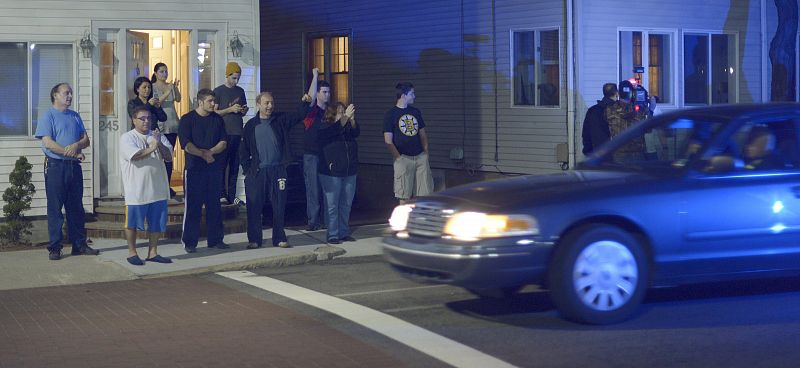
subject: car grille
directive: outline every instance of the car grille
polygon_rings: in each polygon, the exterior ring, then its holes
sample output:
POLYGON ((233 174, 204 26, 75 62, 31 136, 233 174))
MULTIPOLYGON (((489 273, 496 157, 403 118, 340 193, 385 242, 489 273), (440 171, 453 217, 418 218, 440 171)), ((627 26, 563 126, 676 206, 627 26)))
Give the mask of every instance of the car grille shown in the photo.
POLYGON ((409 216, 407 227, 407 231, 412 235, 431 237, 439 237, 442 235, 446 222, 453 212, 452 210, 448 209, 437 203, 425 202, 420 203, 416 203, 409 216))

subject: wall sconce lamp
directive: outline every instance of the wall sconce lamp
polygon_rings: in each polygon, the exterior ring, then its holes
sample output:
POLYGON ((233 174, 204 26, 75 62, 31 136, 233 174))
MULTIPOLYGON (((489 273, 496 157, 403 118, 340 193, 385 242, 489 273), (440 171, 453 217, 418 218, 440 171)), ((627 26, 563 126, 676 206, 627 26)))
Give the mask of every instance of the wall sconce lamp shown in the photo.
POLYGON ((229 44, 233 57, 241 57, 241 54, 244 47, 244 45, 240 39, 238 35, 238 32, 234 32, 234 36, 230 39, 229 44))
POLYGON ((79 43, 82 53, 83 58, 91 58, 93 49, 95 48, 95 45, 91 39, 91 33, 87 30, 82 38, 79 43))

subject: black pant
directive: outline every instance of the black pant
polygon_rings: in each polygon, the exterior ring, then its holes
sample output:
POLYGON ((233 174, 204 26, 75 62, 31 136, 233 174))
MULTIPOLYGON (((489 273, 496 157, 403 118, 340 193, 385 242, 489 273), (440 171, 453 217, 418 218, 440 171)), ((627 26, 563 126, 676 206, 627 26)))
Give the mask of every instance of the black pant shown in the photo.
POLYGON ((236 196, 237 188, 237 182, 239 170, 239 159, 238 152, 241 141, 241 135, 228 135, 227 138, 228 139, 226 149, 227 155, 227 178, 221 192, 220 198, 226 198, 232 204, 236 196))
POLYGON ((259 169, 258 173, 246 176, 245 181, 247 218, 247 234, 249 243, 263 244, 262 222, 263 209, 267 199, 267 192, 272 206, 273 219, 272 242, 274 246, 287 239, 284 229, 285 208, 287 197, 287 176, 286 167, 282 164, 259 169))
POLYGON ((61 208, 65 208, 68 234, 73 251, 78 251, 81 247, 86 245, 85 212, 82 202, 83 196, 83 181, 82 170, 79 160, 66 160, 47 158, 45 162, 45 169, 44 173, 47 204, 49 242, 48 251, 60 251, 62 247, 62 230, 64 219, 61 208))
MULTIPOLYGON (((173 170, 173 162, 171 161, 165 161, 165 166, 167 173, 168 182, 171 187, 171 179, 171 178, 173 170)), ((165 133, 164 135, 167 139, 174 149, 177 142, 177 137, 178 137, 177 133, 165 133)), ((171 188, 170 189, 170 190, 172 194, 171 188)))
POLYGON ((222 185, 222 172, 215 170, 208 171, 202 170, 185 170, 184 175, 184 185, 185 205, 182 242, 186 248, 196 248, 199 238, 203 204, 205 205, 206 213, 207 243, 211 246, 217 245, 223 241, 223 222, 219 197, 214 193, 219 193, 222 185))

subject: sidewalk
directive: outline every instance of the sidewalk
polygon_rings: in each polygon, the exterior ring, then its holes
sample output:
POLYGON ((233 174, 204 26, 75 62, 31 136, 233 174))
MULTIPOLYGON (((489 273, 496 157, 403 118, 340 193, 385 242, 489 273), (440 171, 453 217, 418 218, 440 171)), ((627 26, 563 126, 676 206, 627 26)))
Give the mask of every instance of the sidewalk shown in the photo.
MULTIPOLYGON (((127 245, 123 239, 93 239, 93 248, 101 250, 100 256, 70 256, 70 245, 64 247, 64 259, 57 261, 48 261, 46 248, 42 247, 32 250, 0 252, 0 290, 4 290, 127 280, 245 269, 264 266, 275 267, 295 265, 340 257, 355 257, 381 254, 381 237, 388 224, 352 226, 353 234, 357 241, 331 246, 325 244, 325 230, 311 232, 285 229, 292 248, 265 247, 253 250, 246 249, 247 238, 245 233, 228 234, 223 240, 232 247, 226 250, 208 249, 204 240, 199 243, 197 253, 187 254, 177 239, 162 240, 158 250, 161 255, 172 258, 173 264, 147 263, 143 266, 132 266, 127 261, 127 245)), ((137 244, 140 257, 144 258, 147 254, 147 240, 140 239, 137 244)), ((265 229, 264 234, 265 244, 271 244, 271 229, 265 229)))

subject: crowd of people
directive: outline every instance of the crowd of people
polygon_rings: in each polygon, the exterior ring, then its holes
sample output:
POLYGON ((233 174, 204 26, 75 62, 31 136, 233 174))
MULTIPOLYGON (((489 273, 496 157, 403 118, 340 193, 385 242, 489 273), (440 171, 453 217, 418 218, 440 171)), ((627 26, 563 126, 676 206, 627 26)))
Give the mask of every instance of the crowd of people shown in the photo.
MULTIPOLYGON (((272 92, 261 92, 256 99, 258 112, 244 124, 248 109, 245 91, 238 84, 242 70, 236 62, 229 62, 225 70, 226 82, 213 90, 203 89, 197 92, 196 108, 178 118, 174 103, 180 101, 179 80, 169 83, 167 65, 156 63, 151 79, 140 77, 135 80, 133 90, 135 97, 129 101, 127 110, 133 126, 120 137, 119 155, 125 202, 125 233, 129 250, 127 262, 139 266, 147 262, 172 263, 170 258, 159 255, 157 245, 166 230, 169 199, 179 200, 170 186, 173 152, 178 141, 185 153, 184 178, 184 218, 181 241, 187 253, 195 253, 198 245, 204 207, 208 248, 229 249, 224 240, 221 202, 238 203, 237 180, 240 166, 244 175, 248 249, 263 248, 263 210, 268 200, 272 208, 272 246, 290 248, 284 229, 284 221, 287 196, 287 166, 292 160, 289 144, 289 133, 293 126, 302 122, 304 134, 303 167, 306 192, 308 231, 326 228, 326 243, 333 244, 355 240, 348 225, 357 182, 359 125, 355 120, 356 106, 331 101, 331 84, 319 78, 319 71, 314 68, 311 84, 293 112, 277 112, 272 92), (136 241, 138 232, 146 232, 150 244, 144 260, 137 254, 136 241)), ((59 260, 62 255, 62 208, 66 214, 67 234, 72 246, 72 255, 98 255, 99 251, 90 247, 87 241, 84 221, 82 172, 80 164, 85 158, 82 152, 90 143, 81 116, 71 109, 73 90, 68 83, 58 83, 50 92, 52 107, 40 117, 36 133, 46 157, 45 170, 49 241, 49 260, 59 260)), ((384 141, 394 160, 394 196, 402 203, 414 197, 427 195, 434 190, 428 155, 428 141, 421 112, 412 106, 415 99, 414 86, 406 81, 396 84, 396 103, 385 115, 383 125, 384 141)))

